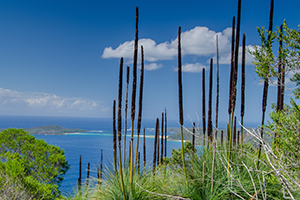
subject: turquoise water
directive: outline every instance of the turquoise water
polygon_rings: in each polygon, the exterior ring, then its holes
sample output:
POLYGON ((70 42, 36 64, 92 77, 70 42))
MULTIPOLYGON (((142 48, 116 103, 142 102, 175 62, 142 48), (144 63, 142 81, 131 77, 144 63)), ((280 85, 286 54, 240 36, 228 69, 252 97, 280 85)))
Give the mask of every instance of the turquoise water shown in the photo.
MULTIPOLYGON (((53 136, 55 135, 36 135, 36 137, 40 139, 44 139, 48 144, 56 145, 65 150, 65 154, 69 164, 70 164, 70 169, 66 174, 63 182, 61 186, 61 190, 65 193, 70 194, 77 189, 77 182, 79 175, 79 156, 82 155, 82 178, 84 183, 86 177, 87 171, 87 166, 89 161, 91 167, 90 176, 96 177, 96 170, 100 163, 100 156, 101 148, 103 151, 103 161, 105 166, 110 166, 113 160, 112 135, 108 133, 99 133, 91 132, 93 133, 88 133, 65 135, 53 136)), ((146 159, 148 162, 152 162, 153 156, 154 142, 154 138, 146 138, 146 159)), ((167 146, 167 155, 170 156, 173 148, 179 149, 180 145, 180 142, 168 141, 167 146)), ((141 159, 143 156, 142 143, 141 142, 139 146, 139 150, 141 153, 141 159)), ((127 144, 126 152, 126 156, 129 156, 128 148, 127 144)), ((136 143, 136 137, 133 142, 136 143)), ((141 137, 140 142, 144 139, 141 137)), ((127 138, 127 142, 130 140, 127 138)))
MULTIPOLYGON (((60 189, 66 194, 72 194, 77 189, 77 185, 79 174, 79 156, 82 155, 82 182, 84 183, 87 172, 87 166, 89 162, 91 165, 91 169, 90 176, 96 177, 96 170, 100 163, 100 153, 103 149, 103 157, 104 165, 109 166, 113 161, 112 134, 112 120, 103 118, 89 118, 67 117, 46 117, 24 116, 0 116, 0 128, 26 128, 49 125, 57 125, 68 128, 78 128, 87 130, 88 132, 76 134, 60 135, 36 135, 37 138, 45 140, 48 144, 52 144, 64 149, 67 160, 70 165, 70 169, 65 176, 60 189)), ((149 164, 152 162, 153 157, 154 141, 154 137, 146 138, 146 159, 149 164)), ((155 120, 144 120, 141 127, 146 127, 146 135, 153 136, 154 134, 155 120)), ((167 148, 167 156, 171 156, 172 148, 178 149, 181 145, 181 142, 172 141, 168 141, 167 148)), ((168 127, 178 127, 178 122, 174 120, 168 120, 168 127)), ((141 153, 141 158, 143 158, 142 143, 143 139, 141 136, 140 141, 139 150, 141 153)), ((220 122, 218 127, 222 128, 226 127, 226 123, 220 122)), ((128 158, 128 151, 129 137, 125 140, 127 141, 126 154, 128 158)), ((127 131, 127 135, 128 137, 131 131, 127 131)), ((136 142, 136 137, 134 140, 134 145, 136 142)), ((173 134, 168 132, 168 135, 173 134)))

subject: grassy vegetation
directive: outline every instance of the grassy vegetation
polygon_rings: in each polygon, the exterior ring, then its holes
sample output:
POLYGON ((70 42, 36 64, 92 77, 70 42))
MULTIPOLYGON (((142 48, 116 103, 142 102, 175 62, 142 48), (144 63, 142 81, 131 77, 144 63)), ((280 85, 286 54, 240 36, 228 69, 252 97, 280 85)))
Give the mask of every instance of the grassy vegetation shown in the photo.
MULTIPOLYGON (((297 179, 287 177, 293 172, 283 172, 280 166, 287 167, 284 163, 279 160, 274 160, 272 149, 262 141, 263 149, 259 163, 259 171, 257 168, 257 157, 258 151, 246 142, 243 147, 242 151, 239 146, 234 146, 230 163, 230 173, 227 172, 227 144, 221 145, 218 141, 216 147, 216 154, 214 174, 213 180, 214 184, 213 190, 211 190, 212 161, 213 159, 212 149, 198 149, 197 153, 193 153, 191 143, 186 142, 184 149, 187 178, 187 184, 185 184, 185 177, 183 171, 181 156, 181 149, 173 150, 172 157, 166 159, 167 163, 167 174, 165 178, 164 173, 164 165, 157 166, 154 175, 151 168, 144 168, 138 173, 134 173, 131 186, 129 168, 125 168, 124 175, 125 195, 127 199, 227 199, 285 199, 283 189, 284 189, 283 180, 287 181, 289 185, 294 181, 300 181, 297 179), (274 167, 275 164, 278 168, 274 167)), ((96 183, 81 195, 77 194, 73 197, 65 197, 61 199, 123 199, 121 184, 120 179, 115 176, 113 167, 105 169, 105 175, 101 187, 96 183)), ((290 191, 295 200, 300 198, 300 187, 294 191, 290 191)), ((254 138, 259 136, 259 134, 255 135, 255 132, 250 131, 254 138)), ((259 145, 259 138, 257 141, 259 145)))
MULTIPOLYGON (((238 0, 238 10, 236 39, 234 43, 235 17, 233 17, 232 47, 228 115, 229 113, 228 129, 223 131, 225 139, 220 142, 216 130, 213 137, 211 109, 212 111, 212 75, 213 63, 211 58, 208 117, 207 128, 205 120, 205 79, 203 70, 203 117, 203 128, 196 128, 195 132, 191 129, 184 129, 181 66, 181 45, 180 41, 181 31, 180 26, 178 32, 178 75, 179 113, 180 129, 169 129, 169 131, 178 132, 168 138, 175 140, 181 140, 181 149, 173 149, 171 158, 163 157, 163 140, 161 140, 161 150, 159 146, 159 118, 156 122, 156 132, 153 163, 153 168, 149 167, 151 162, 142 169, 136 166, 139 159, 133 157, 133 136, 134 128, 137 73, 138 29, 138 8, 136 8, 136 25, 134 55, 132 93, 130 155, 122 167, 121 136, 121 122, 122 82, 123 60, 121 59, 119 79, 118 116, 118 140, 119 148, 117 152, 116 107, 116 101, 114 101, 113 112, 113 131, 114 165, 105 168, 102 180, 102 166, 99 176, 85 185, 79 185, 81 189, 70 196, 61 196, 57 198, 67 200, 96 199, 128 199, 132 200, 139 199, 193 199, 197 200, 208 199, 300 199, 299 133, 299 124, 300 108, 295 102, 291 103, 293 107, 284 109, 282 103, 276 104, 282 108, 271 114, 272 123, 265 127, 264 122, 270 72, 270 65, 274 63, 271 47, 271 41, 275 38, 271 37, 274 0, 271 1, 269 32, 259 29, 261 39, 266 43, 252 52, 256 60, 257 71, 264 81, 262 127, 251 130, 243 127, 241 142, 236 134, 241 129, 236 127, 235 105, 236 103, 239 38, 239 33, 241 6, 241 0, 238 0), (195 152, 193 144, 184 140, 192 141, 193 135, 198 148, 195 152), (270 138, 265 137, 267 131, 270 138), (159 154, 161 154, 161 160, 159 163, 159 154), (269 37, 266 41, 265 33, 269 37), (120 156, 117 162, 117 153, 120 156)), ((21 168, 15 177, 16 166, 20 163, 16 158, 20 159, 25 156, 16 155, 9 160, 9 154, 4 154, 1 159, 7 160, 0 165, 4 170, 0 171, 0 199, 43 199, 43 195, 31 197, 26 185, 27 178, 22 174, 29 168, 24 165, 26 169, 21 168), (5 173, 10 172, 9 176, 5 173)), ((138 135, 140 134, 142 109, 143 85, 143 48, 140 88, 138 128, 138 135)), ((299 59, 300 56, 299 41, 297 40, 296 50, 299 59)), ((242 99, 241 119, 243 117, 245 104, 242 99)), ((283 101, 283 92, 279 92, 278 102, 283 101)), ((299 38, 300 30, 293 33, 293 38, 299 38)), ((64 174, 68 167, 66 162, 64 171, 60 174, 64 174)), ((242 91, 245 92, 245 83, 242 83, 242 91)), ((293 52, 280 57, 297 54, 293 52)), ((243 46, 245 46, 245 35, 243 35, 243 46)), ((33 166, 40 166, 41 160, 33 166)), ((284 76, 278 81, 280 85, 284 76)), ((300 74, 296 81, 300 82, 300 74)), ((10 149, 11 144, 4 148, 10 149)), ((60 193, 54 193, 55 198, 60 193)), ((165 138, 162 131, 161 138, 165 138)), ((245 60, 243 55, 243 68, 245 60)), ((4 139, 8 142, 14 140, 4 139)), ((278 74, 282 72, 280 67, 278 74)), ((138 155, 138 147, 135 154, 138 155)), ((162 122, 161 130, 164 127, 162 122)), ((35 193, 39 194, 40 190, 35 193)))

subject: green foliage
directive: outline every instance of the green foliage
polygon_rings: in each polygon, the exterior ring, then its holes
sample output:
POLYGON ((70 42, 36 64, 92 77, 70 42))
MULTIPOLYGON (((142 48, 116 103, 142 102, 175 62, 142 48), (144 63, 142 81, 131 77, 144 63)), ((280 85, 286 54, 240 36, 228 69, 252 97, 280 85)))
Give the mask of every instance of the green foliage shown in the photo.
POLYGON ((254 45, 254 51, 250 52, 254 57, 255 61, 253 62, 256 67, 255 70, 258 74, 258 75, 264 79, 269 78, 275 76, 276 73, 274 68, 275 62, 275 56, 272 50, 272 45, 277 35, 277 33, 275 32, 271 32, 267 31, 264 27, 257 29, 261 40, 261 42, 260 46, 254 45))
POLYGON ((27 190, 37 199, 52 199, 60 195, 60 191, 58 189, 65 173, 69 167, 68 163, 64 155, 64 151, 58 147, 52 145, 48 145, 44 140, 40 140, 21 129, 10 129, 12 128, 0 132, 0 170, 13 179, 19 179, 27 190))
POLYGON ((296 102, 291 98, 291 107, 280 112, 271 111, 270 116, 273 122, 269 122, 267 128, 272 132, 278 135, 278 137, 274 138, 273 145, 276 149, 280 155, 284 155, 285 162, 287 162, 298 168, 299 171, 300 167, 300 145, 299 147, 300 141, 300 137, 299 133, 300 129, 300 106, 296 104, 296 102))
MULTIPOLYGON (((177 151, 177 149, 172 149, 171 155, 172 155, 171 157, 167 159, 168 163, 173 167, 175 168, 179 168, 183 166, 182 161, 182 151, 180 147, 177 151)), ((194 156, 192 142, 191 144, 188 140, 186 143, 185 141, 184 147, 183 149, 186 167, 189 168, 190 166, 190 161, 193 156, 194 156)))
POLYGON ((254 50, 249 52, 254 56, 255 61, 253 62, 256 67, 255 69, 258 75, 263 79, 270 78, 270 79, 278 77, 280 75, 277 71, 278 65, 285 65, 285 72, 291 71, 293 73, 293 77, 289 80, 294 81, 297 87, 293 92, 296 98, 299 99, 300 97, 300 75, 299 71, 300 67, 300 23, 298 26, 298 30, 289 28, 285 20, 283 23, 283 31, 281 32, 279 28, 271 32, 267 31, 264 27, 258 28, 258 32, 261 40, 261 45, 254 45, 254 50), (272 46, 275 41, 283 43, 282 47, 280 51, 272 50, 272 46))

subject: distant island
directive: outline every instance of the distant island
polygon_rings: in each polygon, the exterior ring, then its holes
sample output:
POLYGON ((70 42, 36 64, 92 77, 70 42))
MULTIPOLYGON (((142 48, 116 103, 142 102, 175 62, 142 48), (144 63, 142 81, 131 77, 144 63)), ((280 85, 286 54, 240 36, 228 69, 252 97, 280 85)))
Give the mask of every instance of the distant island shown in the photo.
MULTIPOLYGON (((65 128, 60 126, 54 125, 47 125, 45 126, 36 127, 28 128, 24 128, 24 130, 29 132, 30 134, 47 135, 63 135, 67 133, 74 133, 83 132, 87 132, 87 130, 81 129, 73 129, 65 128)), ((2 131, 5 129, 0 129, 2 131)))

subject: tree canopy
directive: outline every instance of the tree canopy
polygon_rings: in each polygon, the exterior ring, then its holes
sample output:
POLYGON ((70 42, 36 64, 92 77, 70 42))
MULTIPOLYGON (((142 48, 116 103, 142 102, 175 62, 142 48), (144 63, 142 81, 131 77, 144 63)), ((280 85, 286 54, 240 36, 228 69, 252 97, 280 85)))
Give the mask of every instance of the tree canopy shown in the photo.
POLYGON ((5 130, 0 133, 0 171, 13 179, 19 179, 21 182, 28 191, 38 199, 53 199, 60 195, 59 187, 64 175, 69 168, 69 166, 64 154, 65 151, 56 146, 49 145, 43 140, 37 139, 22 129, 14 129, 10 128, 5 130))

